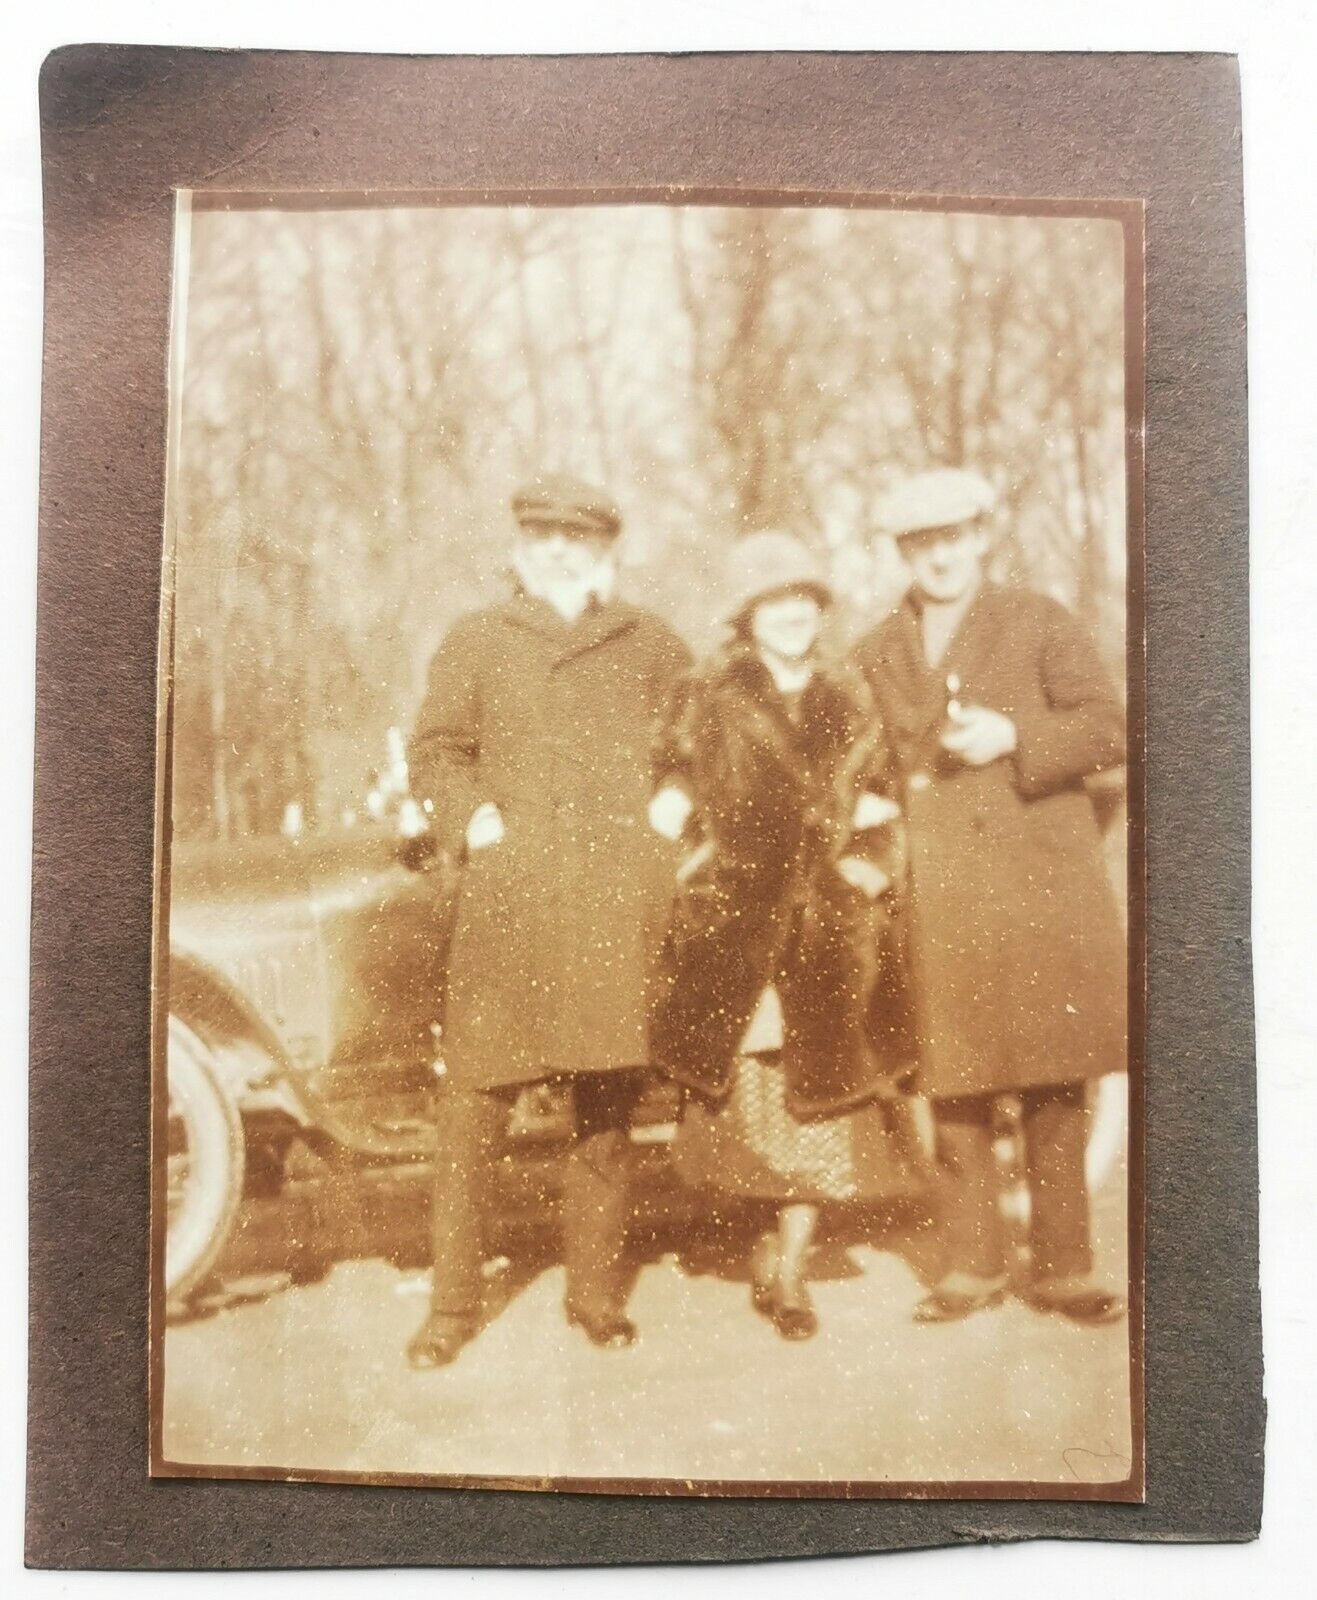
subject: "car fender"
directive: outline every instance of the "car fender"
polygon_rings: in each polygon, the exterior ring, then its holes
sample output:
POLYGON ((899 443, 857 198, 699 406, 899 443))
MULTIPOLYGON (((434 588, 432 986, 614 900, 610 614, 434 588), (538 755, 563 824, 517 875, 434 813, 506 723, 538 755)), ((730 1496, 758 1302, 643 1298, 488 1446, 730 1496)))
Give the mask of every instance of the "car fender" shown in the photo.
POLYGON ((315 1119, 298 1081, 300 1076, 277 1034, 227 979, 194 953, 175 947, 170 950, 164 981, 170 1008, 215 1048, 216 1068, 243 1112, 281 1111, 301 1126, 307 1126, 315 1119))

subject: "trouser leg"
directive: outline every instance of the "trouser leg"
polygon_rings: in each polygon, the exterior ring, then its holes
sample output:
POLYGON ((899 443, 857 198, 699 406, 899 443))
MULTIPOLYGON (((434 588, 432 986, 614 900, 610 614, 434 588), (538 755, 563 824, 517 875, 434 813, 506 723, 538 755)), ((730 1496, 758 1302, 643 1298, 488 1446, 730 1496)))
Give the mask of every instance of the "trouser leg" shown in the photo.
POLYGON ((436 1152, 433 1171, 432 1230, 434 1263, 431 1308, 435 1317, 466 1323, 476 1321, 482 1301, 486 1206, 493 1157, 503 1137, 509 1110, 506 1096, 498 1092, 463 1090, 445 1084, 438 1093, 436 1109, 436 1152))
POLYGON ((1031 1201, 1029 1230, 1033 1278, 1042 1279, 1086 1276, 1092 1269, 1088 1196, 1084 1167, 1088 1117, 1086 1091, 1083 1081, 1025 1091, 1021 1098, 1025 1155, 1031 1201))
POLYGON ((577 1136, 565 1167, 562 1200, 562 1240, 568 1301, 590 1313, 619 1311, 622 1292, 621 1270, 629 1212, 630 1122, 639 1088, 638 1075, 621 1071, 578 1076, 572 1084, 577 1136))
POLYGON ((964 1273, 991 1279, 1004 1273, 1006 1264, 1005 1239, 999 1204, 999 1182, 993 1144, 994 1099, 990 1094, 940 1100, 935 1104, 938 1177, 938 1213, 943 1274, 964 1273))

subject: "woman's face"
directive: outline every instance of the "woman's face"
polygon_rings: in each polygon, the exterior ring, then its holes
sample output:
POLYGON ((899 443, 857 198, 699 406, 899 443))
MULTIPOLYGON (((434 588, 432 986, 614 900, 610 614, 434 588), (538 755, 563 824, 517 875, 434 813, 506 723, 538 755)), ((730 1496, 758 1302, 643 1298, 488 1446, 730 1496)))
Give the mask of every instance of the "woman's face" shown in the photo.
POLYGON ((779 594, 760 600, 750 614, 750 632, 755 644, 785 660, 798 660, 809 654, 818 639, 822 623, 822 609, 817 598, 808 592, 794 591, 779 594))

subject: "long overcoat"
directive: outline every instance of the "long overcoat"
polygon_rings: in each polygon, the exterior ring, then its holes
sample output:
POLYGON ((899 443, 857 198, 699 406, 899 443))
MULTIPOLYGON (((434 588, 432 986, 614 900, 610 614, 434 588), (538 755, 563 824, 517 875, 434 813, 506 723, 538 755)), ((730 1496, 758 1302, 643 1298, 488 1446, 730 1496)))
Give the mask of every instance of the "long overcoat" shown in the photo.
POLYGON ((775 986, 782 1009, 787 1107, 801 1118, 842 1111, 881 1090, 898 1069, 893 1050, 885 1048, 883 1026, 871 1027, 871 1011, 882 1011, 879 987, 884 912, 843 879, 836 866, 843 854, 865 855, 892 870, 891 828, 851 833, 856 799, 862 791, 884 793, 889 774, 888 747, 862 683, 817 672, 805 687, 794 717, 760 660, 748 649, 732 649, 688 685, 658 764, 681 777, 696 805, 692 827, 701 863, 678 890, 653 1025, 654 1065, 714 1101, 730 1089, 738 1049, 765 987, 775 986))
POLYGON ((921 1063, 917 1087, 936 1098, 975 1095, 1076 1081, 1126 1068, 1126 950, 1118 910, 1100 857, 1100 834, 1084 779, 1125 760, 1123 713, 1088 636, 1065 607, 1036 593, 988 585, 977 595, 936 669, 925 661, 916 606, 909 598, 854 650, 892 735, 902 782, 908 837, 907 955, 921 1063), (978 769, 956 762, 940 748, 951 674, 957 699, 1010 715, 1018 733, 1015 753, 978 769))
POLYGON ((443 1010, 443 1054, 450 1082, 475 1089, 528 1083, 562 1074, 644 1066, 648 1059, 648 1002, 671 899, 675 850, 647 825, 655 739, 675 686, 689 666, 689 651, 665 622, 619 599, 605 602, 568 624, 544 602, 522 594, 458 621, 437 649, 408 753, 413 792, 432 804, 439 845, 458 866, 443 1010), (502 841, 467 853, 463 836, 472 813, 487 801, 497 805, 505 827, 502 841))

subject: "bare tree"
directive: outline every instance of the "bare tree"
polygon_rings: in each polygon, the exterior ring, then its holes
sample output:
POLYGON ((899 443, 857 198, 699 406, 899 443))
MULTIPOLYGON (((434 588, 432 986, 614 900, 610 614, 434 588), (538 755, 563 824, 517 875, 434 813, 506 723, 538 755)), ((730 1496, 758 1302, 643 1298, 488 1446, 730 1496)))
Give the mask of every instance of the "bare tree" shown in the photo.
POLYGON ((699 644, 712 638, 712 595, 728 541, 758 526, 786 524, 827 552, 846 596, 865 617, 894 597, 902 580, 894 553, 874 536, 873 501, 900 474, 939 462, 977 466, 998 486, 998 561, 1004 573, 1058 593, 1087 617, 1115 663, 1123 652, 1124 520, 1123 273, 1115 224, 1071 219, 803 208, 370 208, 202 213, 194 219, 179 497, 174 790, 177 827, 225 836, 279 827, 288 805, 330 821, 359 794, 386 727, 410 717, 428 649, 455 614, 494 591, 512 484, 543 464, 597 474, 624 500, 636 584, 699 644))

